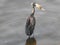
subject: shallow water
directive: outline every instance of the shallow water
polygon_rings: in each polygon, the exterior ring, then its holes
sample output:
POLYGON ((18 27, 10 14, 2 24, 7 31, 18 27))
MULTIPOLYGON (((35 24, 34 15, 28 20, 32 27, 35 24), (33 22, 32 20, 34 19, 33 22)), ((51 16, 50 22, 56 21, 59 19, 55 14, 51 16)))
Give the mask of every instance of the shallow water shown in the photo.
MULTIPOLYGON (((25 26, 26 18, 30 15, 32 8, 31 4, 30 6, 31 2, 36 2, 42 5, 46 10, 45 12, 41 11, 37 9, 36 10, 35 16, 36 18, 36 25, 34 33, 34 38, 35 40, 34 45, 60 45, 60 1, 58 0, 32 0, 34 1, 30 0, 0 0, 0 45, 27 45, 26 42, 27 44, 27 39, 28 39, 26 35, 25 34, 25 26)), ((30 39, 28 40, 32 40, 34 39, 30 39)), ((30 44, 32 45, 34 43, 30 44)))

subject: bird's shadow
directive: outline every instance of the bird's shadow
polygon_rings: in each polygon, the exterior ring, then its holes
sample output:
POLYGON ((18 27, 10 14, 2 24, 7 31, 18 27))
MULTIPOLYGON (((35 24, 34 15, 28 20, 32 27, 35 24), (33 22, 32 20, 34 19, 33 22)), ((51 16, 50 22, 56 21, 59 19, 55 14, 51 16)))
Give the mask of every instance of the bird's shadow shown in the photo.
POLYGON ((28 37, 26 41, 25 45, 36 45, 36 39, 33 37, 28 37))

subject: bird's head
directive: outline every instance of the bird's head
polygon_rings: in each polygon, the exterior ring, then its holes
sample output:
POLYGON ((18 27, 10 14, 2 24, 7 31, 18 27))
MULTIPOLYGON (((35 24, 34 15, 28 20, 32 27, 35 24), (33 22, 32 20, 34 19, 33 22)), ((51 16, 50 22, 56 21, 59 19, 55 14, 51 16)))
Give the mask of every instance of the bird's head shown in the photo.
POLYGON ((31 6, 38 8, 40 10, 45 11, 45 9, 40 5, 34 2, 30 4, 33 5, 31 6))
POLYGON ((37 5, 34 5, 37 3, 34 2, 30 4, 34 7, 33 8, 37 5))

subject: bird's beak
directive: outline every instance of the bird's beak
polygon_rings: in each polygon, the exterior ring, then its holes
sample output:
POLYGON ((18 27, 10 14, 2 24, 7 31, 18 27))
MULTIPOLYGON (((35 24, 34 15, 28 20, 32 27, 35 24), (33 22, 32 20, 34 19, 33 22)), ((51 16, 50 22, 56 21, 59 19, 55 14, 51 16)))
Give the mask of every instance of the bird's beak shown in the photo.
POLYGON ((40 10, 45 11, 45 9, 40 5, 39 4, 35 4, 36 8, 38 8, 40 10))

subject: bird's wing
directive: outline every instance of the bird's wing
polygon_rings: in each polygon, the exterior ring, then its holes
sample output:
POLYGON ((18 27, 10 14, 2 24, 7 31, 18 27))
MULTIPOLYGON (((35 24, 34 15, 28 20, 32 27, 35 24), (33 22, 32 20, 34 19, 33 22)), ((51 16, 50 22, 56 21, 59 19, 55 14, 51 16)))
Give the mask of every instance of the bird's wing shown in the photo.
POLYGON ((35 18, 34 16, 32 21, 31 18, 28 18, 26 22, 26 27, 35 27, 35 22, 36 24, 35 18))

